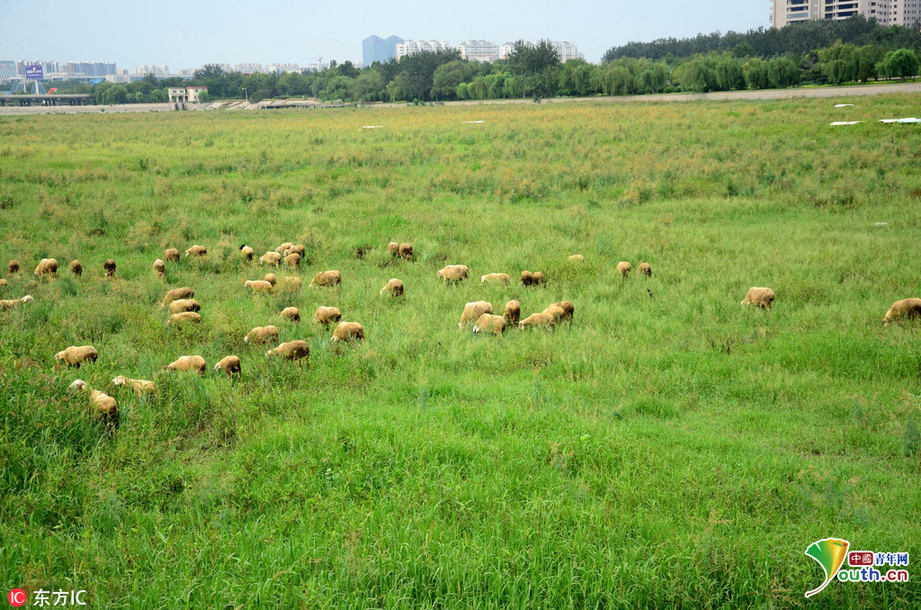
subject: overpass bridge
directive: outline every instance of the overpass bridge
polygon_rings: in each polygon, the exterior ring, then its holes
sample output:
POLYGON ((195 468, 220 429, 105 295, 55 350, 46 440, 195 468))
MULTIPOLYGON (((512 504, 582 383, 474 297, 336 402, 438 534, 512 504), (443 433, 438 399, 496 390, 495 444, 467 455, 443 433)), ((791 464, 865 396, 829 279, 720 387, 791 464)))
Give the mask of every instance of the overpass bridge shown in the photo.
POLYGON ((75 106, 93 104, 92 96, 88 94, 45 94, 35 95, 27 94, 25 95, 0 95, 0 107, 11 106, 17 106, 21 107, 30 106, 75 106))

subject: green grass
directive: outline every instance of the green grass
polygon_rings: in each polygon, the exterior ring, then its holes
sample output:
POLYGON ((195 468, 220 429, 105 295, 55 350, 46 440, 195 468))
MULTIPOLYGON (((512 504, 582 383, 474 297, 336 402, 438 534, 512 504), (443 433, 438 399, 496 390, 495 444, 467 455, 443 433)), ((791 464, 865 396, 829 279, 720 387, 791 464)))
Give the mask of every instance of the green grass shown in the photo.
MULTIPOLYGON (((921 221, 921 145, 915 125, 880 125, 874 119, 917 114, 912 96, 879 96, 848 110, 848 118, 867 123, 832 129, 834 100, 624 105, 584 104, 354 109, 333 112, 0 117, 0 263, 15 257, 27 272, 9 277, 0 299, 33 294, 36 302, 0 315, 0 583, 28 590, 85 589, 96 607, 635 607, 798 607, 823 575, 804 550, 821 537, 847 538, 856 550, 920 552, 921 325, 904 321, 883 329, 880 319, 894 300, 920 295, 917 244, 921 221), (483 299, 500 309, 514 297, 526 316, 564 298, 575 303, 575 321, 558 329, 483 337, 456 328, 464 303, 483 299), (267 272, 240 260, 237 248, 245 242, 261 254, 286 240, 307 246, 302 292, 254 298, 242 284, 267 272), (269 360, 242 339, 253 326, 278 325, 282 340, 306 339, 311 345, 310 367, 269 360), (310 319, 317 305, 334 305, 366 328, 365 344, 334 347, 310 319), (122 423, 113 435, 95 421, 83 398, 65 393, 77 376, 117 397, 122 423), (170 329, 159 302, 168 287, 193 286, 204 320, 198 328, 170 329), (78 371, 55 369, 53 354, 71 344, 93 344, 101 358, 78 371), (169 264, 165 283, 150 268, 166 247, 185 249, 195 243, 209 247, 208 258, 169 264), (480 274, 543 270, 546 287, 480 285, 480 274), (186 353, 203 355, 209 366, 206 377, 165 374, 162 367, 186 353), (108 384, 118 373, 157 381, 159 396, 144 399, 108 384), (750 286, 771 286, 778 295, 772 312, 739 307, 750 286), (314 272, 335 268, 343 273, 342 291, 305 289, 314 272), (622 260, 651 263, 653 278, 621 281, 614 265, 622 260), (57 258, 63 271, 57 282, 38 282, 30 272, 45 255, 57 258), (456 262, 470 266, 472 280, 446 288, 436 270, 456 262), (230 353, 241 356, 244 376, 234 382, 209 370, 230 353), (389 240, 413 243, 417 262, 393 262, 385 249, 389 240), (377 295, 391 276, 404 280, 405 301, 377 295), (300 326, 276 317, 288 304, 301 308, 300 326), (77 257, 85 267, 83 280, 68 278, 67 263, 77 257), (116 259, 119 278, 103 280, 102 261, 116 259)), ((807 603, 819 607, 917 607, 921 599, 917 584, 835 583, 807 603)))

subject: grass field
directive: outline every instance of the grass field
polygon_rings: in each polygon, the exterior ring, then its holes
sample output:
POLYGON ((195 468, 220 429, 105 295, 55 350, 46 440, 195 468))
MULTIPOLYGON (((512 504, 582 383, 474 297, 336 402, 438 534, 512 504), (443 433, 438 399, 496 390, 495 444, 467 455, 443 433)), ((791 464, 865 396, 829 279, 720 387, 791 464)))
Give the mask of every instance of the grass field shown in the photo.
POLYGON ((287 113, 0 117, 0 276, 9 279, 0 299, 33 295, 35 302, 0 314, 0 581, 8 589, 85 589, 93 607, 780 608, 919 607, 918 568, 907 583, 833 583, 808 602, 803 595, 823 582, 822 569, 803 552, 819 538, 844 538, 857 550, 921 553, 921 322, 880 323, 893 301, 921 295, 921 142, 916 125, 880 125, 875 119, 917 115, 917 96, 881 96, 838 110, 830 100, 626 105, 597 104, 365 109, 287 113), (464 302, 484 299, 500 309, 514 297, 527 315, 565 298, 576 305, 573 325, 488 338, 457 329, 464 302), (267 271, 240 259, 240 243, 264 253, 287 240, 307 246, 303 291, 254 298, 242 285, 267 271), (310 367, 265 359, 265 348, 243 344, 249 328, 277 324, 283 340, 309 340, 310 367), (317 305, 334 305, 366 328, 364 344, 335 347, 310 319, 317 305), (195 328, 168 329, 159 302, 167 288, 193 286, 205 321, 195 328), (117 398, 122 422, 113 435, 95 420, 84 396, 65 391, 76 377, 117 398), (96 346, 100 360, 77 371, 55 368, 54 354, 70 344, 96 346), (484 286, 480 274, 543 270, 546 287, 484 286), (186 248, 207 245, 207 258, 170 264, 163 282, 150 269, 165 247, 186 248), (118 373, 157 381, 159 396, 144 400, 109 384, 118 373), (207 376, 165 374, 162 367, 184 354, 200 354, 209 362, 207 376), (739 306, 750 286, 771 286, 778 295, 772 312, 739 306), (341 269, 342 291, 305 289, 315 271, 341 269), (243 377, 235 383, 209 369, 228 353, 241 356, 243 377), (621 280, 614 267, 620 260, 651 263, 653 278, 621 280), (471 267, 471 281, 446 288, 436 270, 458 262, 471 267), (61 264, 58 281, 37 282, 31 271, 43 256, 61 264), (413 242, 416 262, 393 262, 385 249, 388 241, 413 242), (391 276, 404 280, 407 298, 399 302, 377 294, 391 276), (301 325, 280 322, 277 313, 290 304, 302 309, 301 325), (87 269, 78 281, 65 268, 74 257, 87 269), (118 278, 102 278, 107 257, 118 262, 118 278), (6 276, 6 260, 19 259, 26 273, 6 276), (857 126, 829 127, 835 120, 865 120, 857 126))

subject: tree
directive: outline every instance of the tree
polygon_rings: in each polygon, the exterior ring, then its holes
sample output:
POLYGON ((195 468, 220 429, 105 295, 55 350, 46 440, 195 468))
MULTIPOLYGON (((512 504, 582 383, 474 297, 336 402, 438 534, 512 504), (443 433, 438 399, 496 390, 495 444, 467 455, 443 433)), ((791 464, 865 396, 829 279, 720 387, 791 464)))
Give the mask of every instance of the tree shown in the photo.
POLYGON ((858 76, 858 60, 857 47, 852 44, 843 44, 839 41, 832 46, 819 50, 818 55, 822 71, 833 84, 856 81, 858 76))
POLYGON ((403 56, 400 61, 400 75, 402 79, 401 87, 409 99, 429 100, 434 84, 434 74, 437 68, 441 65, 460 59, 460 53, 455 49, 450 50, 424 51, 403 56))
POLYGON ((522 41, 517 41, 507 59, 507 64, 511 73, 524 81, 523 97, 530 93, 539 97, 550 97, 556 95, 559 82, 559 72, 560 60, 559 53, 549 40, 541 40, 536 45, 532 46, 522 41))
POLYGON ((355 80, 353 86, 353 90, 354 96, 357 100, 366 102, 382 100, 385 93, 385 87, 384 79, 377 70, 372 67, 362 72, 355 80))
POLYGON ((473 75, 473 71, 468 62, 463 60, 458 59, 443 64, 437 67, 433 76, 433 84, 432 91, 434 99, 450 99, 456 96, 457 92, 457 87, 460 83, 469 82, 473 75))
POLYGON ((888 52, 879 67, 879 73, 888 78, 898 77, 903 81, 908 77, 912 77, 917 75, 919 66, 919 61, 915 53, 907 49, 900 49, 888 52))

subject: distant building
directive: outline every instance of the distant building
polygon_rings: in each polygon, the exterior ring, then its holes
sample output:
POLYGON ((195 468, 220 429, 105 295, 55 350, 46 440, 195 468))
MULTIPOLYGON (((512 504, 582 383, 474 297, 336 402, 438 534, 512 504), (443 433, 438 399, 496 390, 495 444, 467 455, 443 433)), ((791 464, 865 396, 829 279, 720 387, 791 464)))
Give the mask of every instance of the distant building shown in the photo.
POLYGON ((494 62, 500 58, 500 49, 497 43, 480 40, 470 40, 457 45, 456 48, 460 53, 462 58, 466 60, 482 62, 494 62))
POLYGON ((396 49, 397 45, 404 42, 403 39, 392 35, 386 39, 382 39, 376 35, 372 35, 362 41, 362 45, 363 57, 362 62, 365 66, 369 66, 376 61, 384 63, 397 58, 397 53, 396 49))
POLYGON ((207 94, 209 88, 202 86, 191 86, 186 88, 187 93, 188 101, 192 103, 199 103, 200 99, 200 95, 203 93, 207 94))
POLYGON ((396 59, 399 60, 404 56, 425 51, 435 52, 444 50, 445 51, 451 49, 447 41, 436 41, 432 40, 426 41, 418 41, 408 40, 396 45, 396 59))
POLYGON ((895 25, 913 26, 921 22, 921 0, 772 0, 771 7, 770 22, 773 27, 780 28, 792 23, 810 20, 843 20, 860 14, 868 18, 875 18, 880 25, 887 26, 895 25))
MULTIPOLYGON (((572 59, 584 59, 584 55, 578 52, 577 47, 574 43, 567 41, 550 41, 551 45, 556 49, 562 63, 564 63, 572 59)), ((501 59, 507 59, 513 50, 515 45, 518 41, 514 42, 507 42, 502 45, 500 52, 501 59)), ((527 46, 532 47, 536 47, 538 42, 525 40, 522 42, 527 46)))
POLYGON ((6 61, 0 60, 0 82, 4 82, 7 83, 18 75, 17 63, 13 61, 6 61))
POLYGON ((143 65, 135 67, 135 72, 136 75, 146 76, 147 74, 151 74, 155 76, 166 76, 170 74, 168 66, 164 65, 143 65))

